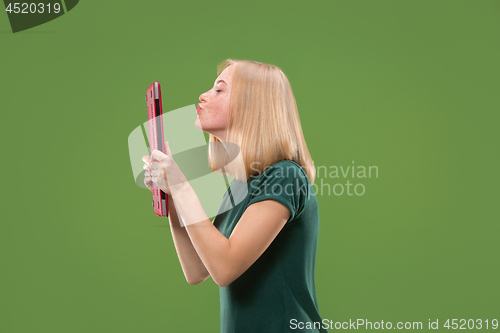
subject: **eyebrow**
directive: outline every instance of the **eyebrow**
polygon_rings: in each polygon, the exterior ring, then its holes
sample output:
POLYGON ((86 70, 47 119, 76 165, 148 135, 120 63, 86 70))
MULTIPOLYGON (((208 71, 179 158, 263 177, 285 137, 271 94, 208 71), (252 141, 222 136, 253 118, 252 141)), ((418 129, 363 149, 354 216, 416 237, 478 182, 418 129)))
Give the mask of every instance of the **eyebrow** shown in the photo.
POLYGON ((224 80, 220 79, 216 81, 215 83, 216 85, 219 81, 219 84, 221 82, 226 84, 226 82, 224 80))

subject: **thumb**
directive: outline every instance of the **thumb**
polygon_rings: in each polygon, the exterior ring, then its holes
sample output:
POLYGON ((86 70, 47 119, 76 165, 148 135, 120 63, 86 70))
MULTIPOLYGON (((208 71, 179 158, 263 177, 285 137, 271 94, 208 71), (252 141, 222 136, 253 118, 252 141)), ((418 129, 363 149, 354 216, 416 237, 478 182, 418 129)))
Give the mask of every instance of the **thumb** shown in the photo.
POLYGON ((154 150, 151 155, 152 157, 158 161, 160 161, 164 159, 167 155, 166 155, 160 151, 158 150, 154 150))
POLYGON ((169 145, 168 141, 166 141, 165 144, 165 151, 166 155, 170 156, 171 158, 172 156, 172 155, 169 145))

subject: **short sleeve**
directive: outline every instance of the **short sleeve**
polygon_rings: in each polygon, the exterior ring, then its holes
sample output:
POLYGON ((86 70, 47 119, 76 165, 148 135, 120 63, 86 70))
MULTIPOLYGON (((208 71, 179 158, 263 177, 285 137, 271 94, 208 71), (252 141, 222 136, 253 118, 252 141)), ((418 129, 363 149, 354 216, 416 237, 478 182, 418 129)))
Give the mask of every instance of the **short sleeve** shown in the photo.
POLYGON ((309 192, 308 181, 307 176, 302 168, 294 162, 290 161, 279 161, 269 168, 250 183, 249 188, 250 199, 248 205, 265 200, 273 199, 285 205, 290 211, 291 215, 288 221, 292 220, 296 217, 303 211, 309 192))

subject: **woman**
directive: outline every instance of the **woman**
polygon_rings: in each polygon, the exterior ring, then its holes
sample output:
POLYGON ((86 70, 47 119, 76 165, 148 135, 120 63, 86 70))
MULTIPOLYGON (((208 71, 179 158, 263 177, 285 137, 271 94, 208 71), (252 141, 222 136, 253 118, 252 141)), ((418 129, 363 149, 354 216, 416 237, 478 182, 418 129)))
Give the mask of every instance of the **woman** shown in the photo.
POLYGON ((212 169, 235 177, 224 197, 218 214, 212 223, 206 215, 194 191, 174 161, 167 142, 167 154, 156 151, 152 152, 153 162, 144 155, 145 183, 150 189, 152 181, 168 195, 169 221, 176 250, 187 282, 191 284, 201 283, 210 276, 220 286, 221 332, 286 332, 290 331, 327 332, 322 326, 316 297, 314 275, 319 223, 318 205, 312 186, 315 176, 315 168, 304 139, 296 104, 288 79, 278 67, 257 62, 227 59, 218 66, 218 77, 212 89, 200 95, 195 126, 210 134, 209 159, 212 169))

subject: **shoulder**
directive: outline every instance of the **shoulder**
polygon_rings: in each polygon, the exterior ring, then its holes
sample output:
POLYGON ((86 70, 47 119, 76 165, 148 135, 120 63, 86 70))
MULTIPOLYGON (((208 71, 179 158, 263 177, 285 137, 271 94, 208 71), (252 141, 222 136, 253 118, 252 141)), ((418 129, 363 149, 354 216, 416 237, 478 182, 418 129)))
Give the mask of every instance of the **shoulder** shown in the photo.
MULTIPOLYGON (((309 181, 307 175, 300 165, 290 160, 283 160, 277 162, 268 168, 261 174, 252 177, 250 181, 250 191, 252 195, 257 189, 256 193, 260 194, 259 189, 266 188, 287 188, 288 193, 308 192, 310 182, 309 181)), ((279 190, 278 193, 282 193, 279 190)))
POLYGON ((304 170, 295 162, 288 160, 282 160, 269 167, 261 174, 256 177, 252 177, 249 188, 249 203, 252 204, 262 200, 273 199, 285 205, 290 210, 291 214, 290 220, 294 219, 304 208, 311 194, 310 183, 304 170))
POLYGON ((300 165, 293 161, 289 160, 281 160, 272 165, 265 169, 263 173, 259 174, 251 178, 257 179, 262 178, 266 179, 273 178, 287 178, 296 179, 298 178, 303 179, 307 179, 307 175, 300 165))
POLYGON ((288 177, 296 178, 298 177, 303 178, 307 178, 307 175, 301 166, 295 162, 290 160, 283 160, 274 164, 273 167, 283 172, 284 175, 288 177))

